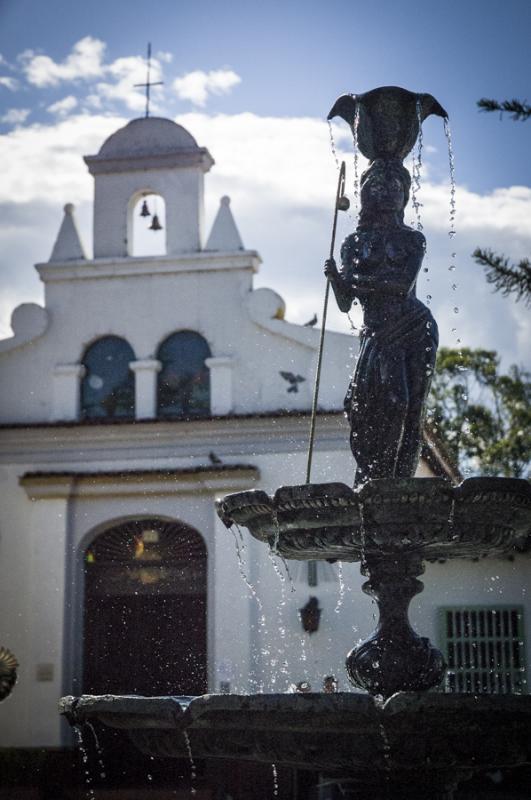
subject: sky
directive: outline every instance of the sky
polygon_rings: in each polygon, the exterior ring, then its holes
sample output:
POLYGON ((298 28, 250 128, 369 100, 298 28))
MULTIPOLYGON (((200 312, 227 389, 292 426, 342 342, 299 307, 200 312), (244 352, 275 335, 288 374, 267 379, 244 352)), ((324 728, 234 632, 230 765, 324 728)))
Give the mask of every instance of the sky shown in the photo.
MULTIPOLYGON (((42 302, 42 286, 32 265, 49 259, 65 203, 73 201, 85 248, 91 252, 91 208, 93 184, 81 156, 96 153, 107 135, 144 113, 144 95, 134 84, 145 81, 145 54, 148 40, 153 48, 152 80, 165 81, 153 90, 152 114, 172 118, 187 128, 202 146, 207 146, 217 163, 206 178, 207 229, 211 224, 221 196, 227 194, 245 247, 258 250, 264 260, 255 285, 272 287, 286 300, 288 320, 302 323, 321 312, 324 292, 323 263, 328 254, 337 172, 325 118, 336 97, 344 92, 360 93, 385 84, 433 94, 449 113, 455 159, 457 215, 455 239, 449 238, 449 171, 447 146, 441 119, 433 116, 424 122, 421 185, 418 197, 428 252, 418 287, 419 297, 430 302, 444 345, 497 349, 504 363, 529 365, 530 309, 494 293, 470 255, 477 246, 493 249, 515 261, 531 254, 531 124, 477 111, 476 101, 482 97, 530 99, 530 56, 531 4, 526 0, 476 0, 416 3, 382 0, 373 3, 337 0, 313 4, 307 0, 252 2, 199 0, 193 4, 160 0, 156 4, 93 0, 89 3, 54 0, 0 0, 0 336, 9 336, 11 311, 22 302, 42 302)), ((347 125, 339 119, 332 124, 336 150, 346 160, 348 193, 354 197, 352 137, 347 125)), ((331 304, 328 326, 348 333, 349 321, 331 304)), ((355 226, 355 212, 340 220, 338 241, 355 226)), ((352 319, 359 327, 362 318, 356 309, 352 319)), ((405 221, 417 223, 410 208, 405 221)))

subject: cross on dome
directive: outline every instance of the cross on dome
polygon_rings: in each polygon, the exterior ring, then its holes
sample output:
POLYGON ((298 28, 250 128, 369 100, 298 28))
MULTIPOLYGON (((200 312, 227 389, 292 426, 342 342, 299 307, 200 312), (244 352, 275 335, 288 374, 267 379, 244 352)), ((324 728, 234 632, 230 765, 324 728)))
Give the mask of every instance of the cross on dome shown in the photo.
POLYGON ((165 82, 161 81, 155 82, 150 82, 151 58, 151 43, 148 43, 147 50, 147 76, 146 83, 135 84, 134 87, 136 88, 145 87, 146 98, 146 102, 145 117, 149 117, 150 90, 151 86, 161 85, 165 82))

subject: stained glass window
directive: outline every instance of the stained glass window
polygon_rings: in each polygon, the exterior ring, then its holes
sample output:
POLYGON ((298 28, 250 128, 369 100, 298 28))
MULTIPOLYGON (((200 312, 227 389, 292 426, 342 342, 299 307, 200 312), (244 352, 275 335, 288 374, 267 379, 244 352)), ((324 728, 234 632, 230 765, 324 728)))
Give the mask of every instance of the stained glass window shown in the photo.
POLYGON ((205 361, 211 354, 207 343, 203 337, 192 331, 181 331, 170 336, 161 344, 157 357, 163 365, 158 380, 158 415, 165 417, 181 417, 185 418, 207 416, 210 412, 210 376, 205 361))
POLYGON ((82 418, 129 418, 134 416, 134 376, 128 365, 136 359, 132 348, 126 341, 116 336, 106 336, 93 343, 87 350, 83 359, 86 372, 81 389, 82 418))

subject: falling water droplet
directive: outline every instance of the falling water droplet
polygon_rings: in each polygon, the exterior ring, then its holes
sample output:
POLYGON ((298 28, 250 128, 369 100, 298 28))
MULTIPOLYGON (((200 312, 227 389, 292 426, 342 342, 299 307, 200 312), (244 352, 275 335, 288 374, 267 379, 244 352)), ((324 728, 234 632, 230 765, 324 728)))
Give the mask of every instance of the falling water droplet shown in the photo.
POLYGON ((340 169, 340 165, 335 144, 332 125, 330 120, 327 120, 328 124, 330 140, 331 148, 334 159, 338 170, 340 169))
POLYGON ((459 309, 456 305, 453 309, 454 313, 457 314, 459 313, 459 309))
POLYGON ((276 765, 274 763, 270 766, 272 766, 273 786, 273 797, 277 797, 279 793, 279 789, 278 776, 276 765))
POLYGON ((455 271, 456 267, 456 265, 455 264, 451 264, 448 269, 452 272, 455 271))
POLYGON ((343 575, 343 565, 341 561, 338 561, 338 578, 339 586, 338 599, 334 611, 338 614, 343 603, 345 591, 345 585, 343 575))

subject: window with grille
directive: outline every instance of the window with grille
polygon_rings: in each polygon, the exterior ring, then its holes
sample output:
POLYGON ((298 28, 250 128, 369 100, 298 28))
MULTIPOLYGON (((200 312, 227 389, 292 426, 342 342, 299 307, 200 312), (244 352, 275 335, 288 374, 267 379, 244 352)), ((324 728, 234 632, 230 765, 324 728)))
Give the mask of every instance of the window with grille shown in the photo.
POLYGON ((523 608, 514 606, 497 606, 493 607, 451 607, 442 609, 443 625, 443 641, 447 666, 444 690, 450 692, 501 694, 527 694, 523 608))

